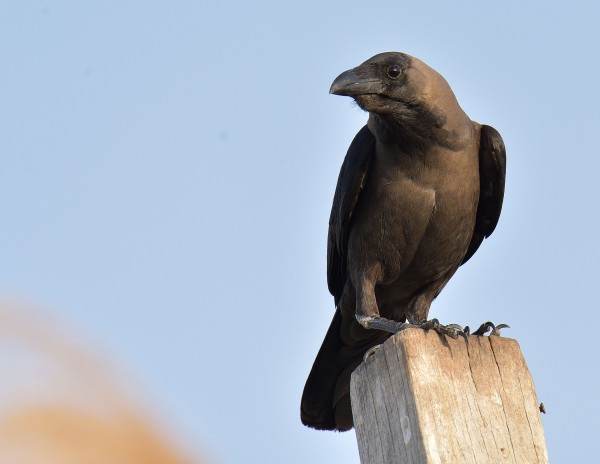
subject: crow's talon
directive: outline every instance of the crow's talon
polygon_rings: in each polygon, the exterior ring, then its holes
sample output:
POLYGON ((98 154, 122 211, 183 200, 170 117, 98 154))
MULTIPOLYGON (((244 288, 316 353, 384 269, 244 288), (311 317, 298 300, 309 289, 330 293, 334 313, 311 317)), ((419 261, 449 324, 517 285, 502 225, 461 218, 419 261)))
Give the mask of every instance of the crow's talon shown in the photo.
POLYGON ((472 334, 482 336, 486 334, 487 332, 491 330, 490 335, 496 336, 500 336, 500 330, 503 328, 509 328, 508 324, 500 324, 497 326, 489 321, 482 324, 477 331, 472 334))
POLYGON ((437 332, 440 327, 441 327, 438 320, 434 318, 430 320, 422 322, 420 325, 421 328, 425 330, 429 330, 433 329, 437 332))
POLYGON ((368 358, 374 354, 380 349, 382 345, 380 344, 378 345, 376 345, 368 349, 365 353, 363 357, 363 362, 366 362, 368 358))
POLYGON ((454 339, 458 338, 459 335, 463 335, 465 333, 461 325, 455 324, 450 324, 446 325, 440 324, 437 319, 430 319, 432 320, 422 322, 420 325, 421 328, 425 330, 433 330, 439 334, 446 335, 454 339))
POLYGON ((464 331, 463 327, 457 324, 448 324, 446 327, 450 329, 455 330, 460 332, 464 331))
POLYGON ((366 329, 376 329, 385 331, 394 334, 399 332, 407 328, 414 327, 418 327, 418 326, 408 323, 399 322, 384 318, 380 316, 367 316, 357 315, 356 318, 359 323, 366 329))
MULTIPOLYGON (((467 341, 470 335, 483 336, 490 331, 490 335, 500 336, 500 330, 509 327, 506 323, 497 325, 489 321, 482 324, 473 334, 469 326, 462 327, 460 324, 449 324, 445 325, 441 324, 438 319, 425 320, 420 323, 402 322, 395 321, 378 316, 357 316, 358 322, 364 327, 368 329, 377 329, 386 331, 394 334, 409 328, 420 328, 424 330, 433 330, 439 334, 448 336, 455 339, 462 335, 467 341)), ((374 352, 374 351, 365 355, 364 360, 374 352)))
POLYGON ((500 330, 504 328, 510 328, 510 326, 506 324, 500 324, 495 327, 494 328, 490 334, 491 335, 500 337, 500 330))
POLYGON ((457 332, 452 330, 447 332, 446 335, 453 339, 457 339, 458 337, 458 336, 457 332))
POLYGON ((482 324, 481 325, 473 334, 474 335, 482 336, 486 334, 489 330, 494 328, 495 327, 493 323, 489 322, 486 322, 482 324))

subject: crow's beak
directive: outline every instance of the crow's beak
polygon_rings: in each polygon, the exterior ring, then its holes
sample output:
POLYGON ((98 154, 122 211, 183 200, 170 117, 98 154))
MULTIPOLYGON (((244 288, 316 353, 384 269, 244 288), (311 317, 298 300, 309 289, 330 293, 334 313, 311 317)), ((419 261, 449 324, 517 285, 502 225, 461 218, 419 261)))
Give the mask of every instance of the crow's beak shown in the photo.
POLYGON ((332 84, 330 90, 331 94, 346 96, 355 96, 371 94, 377 94, 381 93, 381 83, 380 79, 359 77, 357 72, 358 68, 355 68, 344 72, 337 77, 332 84))

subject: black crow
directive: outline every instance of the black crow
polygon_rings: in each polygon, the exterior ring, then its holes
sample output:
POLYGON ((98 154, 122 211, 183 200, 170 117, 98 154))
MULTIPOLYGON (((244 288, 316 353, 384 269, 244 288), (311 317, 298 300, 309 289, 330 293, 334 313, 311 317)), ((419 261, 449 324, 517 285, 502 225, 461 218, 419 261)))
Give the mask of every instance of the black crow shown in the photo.
POLYGON ((370 348, 383 342, 394 333, 408 327, 431 328, 455 337, 461 326, 427 321, 430 305, 462 263, 466 262, 496 227, 502 206, 505 177, 505 148, 499 133, 491 127, 474 122, 463 112, 445 78, 421 61, 403 53, 390 52, 376 55, 359 66, 343 73, 333 83, 329 93, 353 97, 357 104, 369 114, 368 122, 353 139, 341 168, 330 217, 328 239, 328 285, 337 305, 334 317, 308 378, 301 402, 301 419, 304 424, 317 429, 347 430, 353 427, 349 387, 350 375, 370 348))

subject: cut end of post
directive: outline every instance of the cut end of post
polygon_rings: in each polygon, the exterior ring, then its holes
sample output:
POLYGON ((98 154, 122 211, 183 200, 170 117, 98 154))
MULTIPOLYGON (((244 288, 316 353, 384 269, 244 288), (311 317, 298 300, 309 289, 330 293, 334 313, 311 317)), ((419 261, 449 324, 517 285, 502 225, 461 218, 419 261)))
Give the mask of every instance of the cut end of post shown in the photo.
POLYGON ((395 335, 353 372, 351 383, 352 410, 362 464, 387 463, 450 463, 455 462, 479 464, 494 463, 547 463, 548 459, 540 414, 541 406, 538 402, 533 382, 516 340, 494 336, 474 336, 454 339, 429 331, 409 329, 395 335))

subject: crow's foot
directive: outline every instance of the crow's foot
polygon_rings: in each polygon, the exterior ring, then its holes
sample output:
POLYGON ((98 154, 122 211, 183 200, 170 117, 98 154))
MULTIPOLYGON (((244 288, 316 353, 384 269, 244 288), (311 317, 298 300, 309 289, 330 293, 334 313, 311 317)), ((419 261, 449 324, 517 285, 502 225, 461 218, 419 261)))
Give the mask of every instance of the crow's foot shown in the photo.
POLYGON ((392 333, 396 333, 407 328, 414 327, 420 327, 409 323, 399 322, 384 318, 380 316, 361 316, 357 315, 356 317, 358 321, 364 328, 369 329, 377 329, 392 333))
POLYGON ((428 321, 425 321, 418 326, 426 330, 433 330, 440 334, 447 335, 455 340, 459 335, 464 336, 469 335, 464 331, 463 327, 457 324, 450 324, 446 325, 440 324, 438 320, 434 318, 428 321))
POLYGON ((440 334, 448 335, 452 338, 456 338, 460 335, 466 336, 468 335, 460 325, 456 324, 441 325, 437 319, 433 319, 417 324, 406 322, 399 322, 387 319, 380 316, 357 316, 358 322, 364 327, 368 329, 377 329, 386 331, 392 333, 397 333, 408 328, 420 328, 424 330, 433 330, 440 334))
MULTIPOLYGON (((496 325, 489 321, 482 324, 472 335, 476 335, 481 336, 485 335, 487 332, 491 330, 490 335, 500 336, 500 330, 504 328, 510 328, 510 326, 506 324, 502 324, 496 325)), ((464 330, 467 335, 471 334, 468 326, 464 330)))

